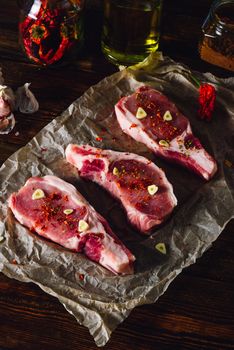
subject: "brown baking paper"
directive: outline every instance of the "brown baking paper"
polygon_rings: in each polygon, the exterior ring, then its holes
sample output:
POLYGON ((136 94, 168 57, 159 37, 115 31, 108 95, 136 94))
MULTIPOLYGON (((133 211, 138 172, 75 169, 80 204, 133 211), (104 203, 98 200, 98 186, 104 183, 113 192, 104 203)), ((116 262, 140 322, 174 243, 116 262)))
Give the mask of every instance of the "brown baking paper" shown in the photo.
POLYGON ((0 244, 0 270, 7 276, 25 282, 34 282, 47 293, 56 297, 77 320, 81 324, 88 328, 98 346, 103 346, 109 339, 113 330, 126 318, 135 306, 155 302, 173 280, 183 269, 196 261, 214 242, 233 215, 234 202, 233 198, 234 174, 232 164, 234 160, 233 140, 234 118, 234 79, 220 80, 209 74, 203 75, 196 72, 192 73, 198 79, 214 83, 217 90, 217 101, 212 121, 207 123, 198 119, 197 114, 198 91, 189 78, 191 72, 182 65, 156 55, 150 57, 143 64, 124 70, 104 79, 78 99, 61 115, 51 122, 24 147, 10 157, 2 166, 0 172, 1 195, 0 200, 0 235, 5 236, 5 241, 0 244), (136 256, 135 274, 131 276, 116 276, 95 263, 88 260, 81 254, 71 252, 30 232, 16 221, 7 206, 7 199, 11 193, 18 190, 30 176, 43 176, 52 173, 73 184, 109 222, 115 232, 136 256), (148 237, 143 236, 136 232, 127 221, 125 213, 118 202, 97 185, 80 179, 75 168, 68 164, 64 158, 64 150, 70 142, 91 145, 121 151, 130 151, 146 156, 164 169, 178 199, 178 205, 169 220, 148 237), (139 86, 147 83, 166 94, 190 120, 194 133, 218 162, 218 172, 211 181, 206 182, 183 168, 158 159, 141 144, 122 133, 114 115, 114 105, 121 96, 130 94, 139 86), (167 250, 166 256, 155 249, 155 245, 160 242, 165 243, 167 250), (96 137, 103 138, 102 142, 96 141, 96 137))

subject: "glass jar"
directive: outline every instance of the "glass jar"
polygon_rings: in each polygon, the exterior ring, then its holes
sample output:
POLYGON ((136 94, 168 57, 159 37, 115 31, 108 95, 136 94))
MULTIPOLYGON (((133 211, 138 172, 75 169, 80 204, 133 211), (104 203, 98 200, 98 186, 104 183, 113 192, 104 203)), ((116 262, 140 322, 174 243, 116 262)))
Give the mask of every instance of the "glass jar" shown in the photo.
POLYGON ((204 60, 210 63, 231 71, 234 71, 234 0, 216 0, 212 5, 209 13, 202 27, 203 34, 199 44, 200 57, 204 60))
POLYGON ((78 52, 81 48, 83 44, 83 18, 82 14, 83 4, 83 0, 22 0, 18 1, 21 11, 19 29, 20 41, 25 53, 30 60, 39 65, 48 66, 67 61, 68 60, 76 58, 78 52))
POLYGON ((151 52, 155 52, 158 48, 159 44, 160 22, 162 5, 162 0, 103 0, 103 4, 104 18, 102 36, 102 50, 105 56, 113 63, 119 65, 128 65, 137 63, 145 59, 151 52))

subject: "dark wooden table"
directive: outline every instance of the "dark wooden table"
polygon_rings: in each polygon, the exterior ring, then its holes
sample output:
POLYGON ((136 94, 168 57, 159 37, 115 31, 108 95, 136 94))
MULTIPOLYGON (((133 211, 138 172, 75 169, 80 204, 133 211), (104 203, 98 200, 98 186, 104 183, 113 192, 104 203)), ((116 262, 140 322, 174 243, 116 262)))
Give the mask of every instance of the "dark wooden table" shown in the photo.
MULTIPOLYGON (((184 270, 170 286, 165 294, 153 305, 148 305, 136 308, 127 319, 114 333, 105 349, 120 350, 181 349, 202 349, 217 350, 234 349, 234 222, 231 221, 209 251, 194 265, 184 270)), ((15 151, 26 144, 38 131, 59 114, 88 88, 118 69, 107 62, 99 50, 100 9, 94 6, 87 14, 88 41, 85 52, 75 64, 58 69, 41 69, 30 63, 23 56, 18 44, 17 33, 18 11, 15 0, 0 0, 0 64, 7 84, 14 88, 26 82, 32 82, 32 88, 40 102, 40 109, 36 114, 30 115, 16 114, 17 122, 15 129, 10 135, 0 136, 0 163, 2 163, 15 151)), ((94 342, 87 329, 78 325, 74 318, 68 313, 56 299, 44 293, 36 285, 20 283, 0 274, 0 349, 48 350, 81 349, 87 350, 96 349, 94 342)), ((165 55, 187 64, 192 68, 202 71, 209 71, 220 76, 230 76, 230 73, 201 61, 198 54, 197 47, 201 24, 208 11, 211 1, 205 0, 190 1, 184 0, 165 0, 164 5, 161 47, 165 55)))

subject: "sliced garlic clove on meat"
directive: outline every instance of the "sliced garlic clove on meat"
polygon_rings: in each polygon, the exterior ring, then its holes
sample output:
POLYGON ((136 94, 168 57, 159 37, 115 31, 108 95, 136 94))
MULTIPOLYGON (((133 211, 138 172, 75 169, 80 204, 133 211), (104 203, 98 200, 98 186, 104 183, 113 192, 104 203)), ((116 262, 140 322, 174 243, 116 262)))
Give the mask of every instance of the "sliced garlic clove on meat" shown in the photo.
POLYGON ((74 210, 72 209, 66 209, 62 212, 67 215, 68 215, 72 214, 74 210))
POLYGON ((171 114, 169 110, 168 110, 164 113, 163 118, 163 120, 166 121, 171 121, 173 119, 171 114))
POLYGON ((41 199, 45 197, 45 192, 44 194, 43 190, 39 189, 37 189, 33 192, 32 197, 33 200, 41 199))
POLYGON ((156 194, 157 193, 159 188, 157 187, 159 186, 153 185, 149 185, 147 188, 149 194, 152 195, 156 194))
POLYGON ((159 143, 159 145, 165 147, 169 147, 170 146, 169 142, 168 142, 165 140, 160 140, 159 143))
POLYGON ((147 115, 147 114, 143 108, 141 107, 140 106, 137 110, 136 117, 138 119, 144 119, 147 115))
POLYGON ((118 176, 119 176, 119 171, 117 167, 114 167, 113 170, 113 175, 118 176))
POLYGON ((89 228, 89 224, 84 220, 80 220, 78 224, 78 231, 81 232, 87 231, 89 228))

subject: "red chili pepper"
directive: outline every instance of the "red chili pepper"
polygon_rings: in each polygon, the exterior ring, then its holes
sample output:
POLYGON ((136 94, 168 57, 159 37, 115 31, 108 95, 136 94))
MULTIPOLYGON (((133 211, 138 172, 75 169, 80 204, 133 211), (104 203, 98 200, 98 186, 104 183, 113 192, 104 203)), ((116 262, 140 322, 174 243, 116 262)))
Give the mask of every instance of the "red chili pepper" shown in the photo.
POLYGON ((215 87, 207 83, 205 84, 200 85, 199 90, 199 105, 200 107, 198 113, 201 119, 203 119, 209 121, 211 120, 213 111, 214 111, 214 107, 216 98, 216 92, 215 87))
POLYGON ((41 25, 34 23, 29 30, 29 32, 31 36, 32 41, 36 43, 36 44, 40 44, 41 40, 46 38, 47 36, 48 38, 48 31, 45 26, 46 25, 40 24, 41 25))
POLYGON ((69 39, 67 38, 63 38, 61 42, 59 47, 56 52, 51 59, 46 61, 45 63, 47 64, 51 64, 60 60, 63 56, 65 52, 71 45, 71 43, 69 39))
POLYGON ((79 274, 79 278, 82 282, 84 279, 84 274, 79 274))

